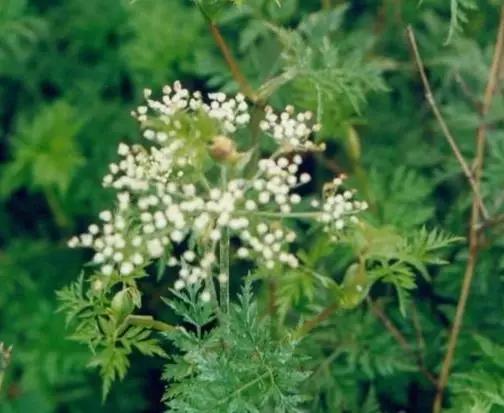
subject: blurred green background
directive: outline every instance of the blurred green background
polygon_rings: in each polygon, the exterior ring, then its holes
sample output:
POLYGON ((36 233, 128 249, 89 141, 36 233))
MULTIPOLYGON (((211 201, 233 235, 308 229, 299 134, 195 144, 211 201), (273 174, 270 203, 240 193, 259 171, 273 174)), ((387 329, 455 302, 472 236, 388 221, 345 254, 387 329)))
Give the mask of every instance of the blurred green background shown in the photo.
MULTIPOLYGON (((179 79, 191 89, 238 91, 198 9, 188 0, 0 0, 0 340, 15 347, 0 401, 0 413, 162 412, 161 360, 136 358, 125 382, 115 385, 105 406, 101 403, 99 377, 87 368, 88 350, 67 340, 63 314, 56 313, 55 291, 75 280, 88 254, 66 248, 66 239, 85 228, 112 198, 99 184, 119 141, 133 141, 137 136, 136 126, 128 112, 141 101, 143 87, 155 89, 179 79)), ((414 24, 443 110, 466 156, 472 156, 474 130, 479 121, 470 94, 480 95, 486 80, 498 18, 498 1, 480 1, 477 10, 469 10, 470 24, 446 46, 450 17, 449 1, 372 0, 334 1, 283 0, 281 9, 272 1, 254 0, 239 8, 229 4, 219 17, 222 32, 254 87, 294 67, 302 67, 307 75, 290 81, 271 96, 270 102, 278 107, 288 102, 300 108, 312 109, 323 122, 323 137, 330 143, 327 156, 310 160, 319 184, 336 172, 348 172, 372 206, 374 219, 405 231, 423 225, 438 226, 464 237, 471 194, 423 99, 423 95, 404 36, 405 24, 414 24), (305 42, 300 49, 289 49, 264 21, 301 32, 305 42)), ((504 242, 493 234, 488 235, 493 247, 483 250, 466 321, 469 333, 476 331, 498 341, 502 339, 504 242)), ((416 296, 429 342, 434 343, 429 362, 436 370, 456 301, 467 252, 463 245, 450 256, 454 264, 439 271, 432 282, 421 284, 416 296)), ((499 93, 492 109, 485 194, 490 194, 492 212, 502 211, 504 180, 504 101, 499 93)), ((422 412, 422 390, 409 375, 392 395, 386 387, 397 383, 377 376, 365 379, 382 383, 378 396, 388 411, 422 412)), ((152 298, 151 311, 159 311, 159 284, 145 285, 152 298)), ((461 338, 459 354, 472 354, 475 343, 470 336, 461 338)), ((460 356, 455 365, 462 371, 471 363, 460 356)))

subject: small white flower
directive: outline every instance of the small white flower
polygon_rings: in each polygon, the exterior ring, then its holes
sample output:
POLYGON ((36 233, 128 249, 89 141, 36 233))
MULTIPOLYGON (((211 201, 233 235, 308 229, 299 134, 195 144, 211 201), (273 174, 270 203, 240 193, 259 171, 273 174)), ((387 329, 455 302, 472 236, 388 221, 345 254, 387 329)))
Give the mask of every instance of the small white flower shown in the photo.
POLYGON ((99 213, 99 218, 104 221, 107 222, 108 222, 112 219, 112 215, 110 211, 106 210, 103 211, 99 213))
POLYGON ((210 239, 213 241, 219 241, 221 237, 221 232, 219 230, 215 229, 211 231, 210 235, 210 239))
POLYGON ((259 234, 264 234, 268 231, 268 227, 265 223, 262 223, 258 224, 256 229, 259 234))
POLYGON ((291 231, 292 232, 289 232, 286 236, 286 241, 290 243, 294 242, 296 238, 296 233, 295 233, 291 231))
POLYGON ((127 275, 131 274, 134 268, 131 262, 124 262, 121 264, 120 271, 121 275, 127 275))
POLYGON ((93 261, 94 263, 99 264, 103 263, 105 260, 105 256, 101 253, 96 253, 93 257, 93 261))
POLYGON ((163 245, 162 244, 159 239, 152 239, 147 242, 147 249, 151 257, 156 258, 157 258, 163 255, 164 251, 163 245))
POLYGON ((192 251, 190 250, 188 250, 184 252, 183 256, 186 261, 191 262, 196 258, 196 254, 192 251))
POLYGON ((268 243, 266 244, 271 244, 275 241, 275 237, 274 234, 270 233, 269 233, 264 236, 264 242, 268 243))
POLYGON ((113 271, 113 269, 112 265, 107 265, 109 264, 102 266, 101 271, 104 275, 111 275, 113 271))
POLYGON ((118 154, 122 156, 126 156, 129 154, 130 150, 129 146, 123 143, 120 143, 118 147, 118 154))
POLYGON ((142 255, 138 253, 135 253, 132 257, 132 262, 136 265, 142 265, 144 263, 144 259, 142 255))
POLYGON ((203 291, 200 296, 202 302, 206 303, 210 301, 211 299, 211 294, 207 291, 203 291))
POLYGON ((92 246, 93 242, 93 236, 90 234, 84 234, 82 235, 81 236, 81 242, 84 247, 88 247, 92 246))
POLYGON ((164 132, 158 132, 156 136, 157 136, 157 138, 158 142, 162 143, 168 140, 168 135, 164 132))
POLYGON ((175 281, 174 286, 175 290, 180 291, 178 290, 182 290, 185 286, 185 282, 181 279, 179 279, 175 281))
POLYGON ((258 199, 261 204, 265 204, 269 202, 270 200, 270 194, 267 192, 261 192, 259 195, 259 199, 258 199))
POLYGON ((170 237, 173 241, 178 243, 182 242, 184 238, 184 234, 183 232, 178 230, 175 230, 170 233, 170 237))
POLYGON ((300 177, 300 181, 303 183, 307 183, 311 181, 311 176, 307 173, 302 173, 300 177))
POLYGON ((251 211, 252 211, 256 210, 257 206, 255 202, 252 200, 247 200, 245 204, 245 206, 246 210, 251 211))
POLYGON ((148 129, 144 131, 143 135, 146 139, 151 140, 153 140, 155 137, 155 132, 152 130, 148 129))
POLYGON ((103 289, 104 285, 103 281, 102 281, 98 279, 93 282, 92 287, 94 291, 101 291, 103 289))

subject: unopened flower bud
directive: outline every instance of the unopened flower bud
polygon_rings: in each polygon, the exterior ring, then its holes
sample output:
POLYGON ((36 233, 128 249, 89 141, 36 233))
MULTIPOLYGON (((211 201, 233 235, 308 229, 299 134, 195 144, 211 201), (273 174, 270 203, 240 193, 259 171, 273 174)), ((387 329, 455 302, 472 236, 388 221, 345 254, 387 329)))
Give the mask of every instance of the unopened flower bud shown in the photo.
POLYGON ((213 140, 209 150, 210 154, 215 161, 222 162, 227 162, 235 160, 237 155, 236 146, 233 140, 227 137, 222 135, 217 135, 213 140))
POLYGON ((135 305, 133 293, 130 288, 125 288, 114 295, 111 304, 111 309, 114 316, 120 321, 133 312, 135 305))

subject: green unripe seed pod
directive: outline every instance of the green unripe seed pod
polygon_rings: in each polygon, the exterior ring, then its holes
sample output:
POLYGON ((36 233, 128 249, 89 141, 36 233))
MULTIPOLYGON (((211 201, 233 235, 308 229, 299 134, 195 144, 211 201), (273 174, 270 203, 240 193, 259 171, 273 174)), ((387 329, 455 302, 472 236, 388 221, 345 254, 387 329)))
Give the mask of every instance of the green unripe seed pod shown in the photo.
POLYGON ((356 130, 352 126, 348 126, 346 133, 346 138, 345 142, 346 146, 346 150, 349 157, 354 163, 359 161, 361 157, 361 145, 359 136, 356 130))
POLYGON ((123 320, 124 318, 132 313, 135 307, 135 301, 133 293, 131 288, 125 288, 115 294, 111 302, 111 309, 114 316, 119 320, 123 320))
POLYGON ((350 265, 346 272, 340 291, 341 296, 340 299, 341 300, 340 304, 342 308, 349 309, 355 308, 357 306, 365 299, 369 291, 370 285, 365 267, 362 263, 355 263, 350 265))

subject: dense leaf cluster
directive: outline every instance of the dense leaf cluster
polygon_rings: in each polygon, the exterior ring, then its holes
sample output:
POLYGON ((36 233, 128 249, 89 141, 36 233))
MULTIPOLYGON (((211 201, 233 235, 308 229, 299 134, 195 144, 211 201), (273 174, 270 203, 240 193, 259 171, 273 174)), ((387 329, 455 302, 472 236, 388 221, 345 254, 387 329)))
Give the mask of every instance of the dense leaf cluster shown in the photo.
POLYGON ((251 284, 247 283, 238 298, 238 304, 233 304, 230 312, 219 326, 207 334, 201 329, 213 319, 207 308, 202 308, 192 301, 190 294, 177 294, 179 300, 191 306, 195 310, 189 311, 177 301, 171 301, 170 305, 183 317, 190 317, 197 329, 193 332, 179 328, 167 334, 167 338, 174 343, 181 355, 174 356, 172 361, 165 366, 164 378, 169 382, 165 396, 170 411, 194 413, 211 411, 220 412, 259 412, 263 411, 290 412, 302 411, 301 404, 307 397, 301 393, 300 385, 310 373, 303 368, 305 357, 296 353, 296 344, 287 337, 277 337, 271 319, 260 317, 257 305, 253 298, 251 284))

